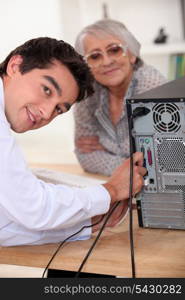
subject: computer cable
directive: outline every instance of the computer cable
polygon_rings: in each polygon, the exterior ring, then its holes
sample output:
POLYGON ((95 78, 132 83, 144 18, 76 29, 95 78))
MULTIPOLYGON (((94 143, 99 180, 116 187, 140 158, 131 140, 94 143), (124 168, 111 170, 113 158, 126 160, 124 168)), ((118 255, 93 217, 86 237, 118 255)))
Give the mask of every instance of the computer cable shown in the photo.
POLYGON ((129 138, 129 143, 130 161, 130 181, 129 196, 129 200, 128 204, 129 208, 129 231, 130 243, 131 261, 132 274, 132 278, 135 278, 135 263, 134 248, 133 229, 133 214, 132 207, 133 189, 133 155, 134 151, 133 140, 131 132, 132 128, 132 122, 133 116, 130 116, 132 117, 128 119, 129 138))
MULTIPOLYGON (((105 220, 101 227, 97 236, 93 244, 82 262, 78 271, 77 272, 77 276, 74 277, 78 277, 82 268, 87 260, 89 256, 96 244, 104 228, 110 217, 116 208, 122 202, 120 201, 114 204, 111 210, 107 215, 103 215, 100 219, 100 220, 95 223, 88 226, 83 226, 81 229, 65 239, 66 240, 62 241, 52 256, 47 265, 43 273, 42 278, 44 278, 45 274, 48 269, 49 266, 58 252, 67 241, 68 240, 74 236, 82 231, 83 229, 92 227, 102 222, 104 218, 106 219, 105 220), (106 216, 106 218, 104 217, 106 216)), ((128 210, 127 210, 124 216, 118 224, 126 217, 128 210)))
MULTIPOLYGON (((133 158, 134 148, 132 134, 131 135, 132 128, 132 124, 133 118, 140 116, 142 116, 147 114, 151 111, 147 108, 143 107, 139 107, 134 110, 132 116, 131 114, 131 118, 128 119, 129 137, 129 141, 130 161, 130 179, 129 196, 129 200, 128 204, 129 210, 129 232, 130 242, 131 260, 132 274, 132 278, 135 278, 135 265, 134 248, 133 227, 133 215, 132 211, 133 207, 132 201, 133 197, 133 158)), ((95 240, 84 259, 81 264, 78 271, 77 272, 75 277, 79 277, 80 272, 96 244, 108 220, 112 214, 114 210, 119 204, 121 202, 119 202, 115 204, 110 212, 107 216, 95 240)))
POLYGON ((97 221, 97 222, 87 226, 84 226, 78 231, 68 237, 63 241, 61 242, 52 256, 44 270, 43 275, 42 273, 42 278, 44 278, 45 274, 54 258, 57 254, 58 252, 62 247, 69 239, 73 237, 79 233, 83 230, 87 228, 93 227, 94 226, 100 223, 101 223, 104 218, 104 214, 103 216, 101 216, 100 220, 97 221))
POLYGON ((129 142, 130 162, 130 180, 129 199, 129 230, 130 242, 131 260, 132 274, 132 278, 136 278, 135 263, 134 247, 133 228, 133 209, 132 200, 134 195, 133 194, 133 154, 135 149, 133 141, 132 132, 132 123, 134 118, 146 115, 151 111, 146 107, 144 107, 140 106, 142 107, 137 107, 134 109, 130 118, 128 118, 128 124, 129 138, 129 142))
POLYGON ((99 239, 110 217, 114 211, 118 206, 121 202, 121 201, 115 203, 110 211, 105 218, 104 223, 103 221, 102 227, 101 227, 97 236, 89 250, 83 260, 75 276, 75 278, 79 277, 81 271, 86 262, 95 246, 99 239))

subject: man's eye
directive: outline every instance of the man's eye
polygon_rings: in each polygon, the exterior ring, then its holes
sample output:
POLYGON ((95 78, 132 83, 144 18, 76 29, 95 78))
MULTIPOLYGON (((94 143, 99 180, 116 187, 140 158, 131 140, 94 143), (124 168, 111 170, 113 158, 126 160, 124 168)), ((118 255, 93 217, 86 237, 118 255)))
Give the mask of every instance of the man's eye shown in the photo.
POLYGON ((58 114, 62 114, 63 112, 64 111, 60 108, 61 107, 57 105, 56 108, 57 115, 58 114))
POLYGON ((49 88, 46 86, 43 87, 43 88, 46 95, 49 95, 47 96, 51 95, 51 91, 50 88, 49 88))

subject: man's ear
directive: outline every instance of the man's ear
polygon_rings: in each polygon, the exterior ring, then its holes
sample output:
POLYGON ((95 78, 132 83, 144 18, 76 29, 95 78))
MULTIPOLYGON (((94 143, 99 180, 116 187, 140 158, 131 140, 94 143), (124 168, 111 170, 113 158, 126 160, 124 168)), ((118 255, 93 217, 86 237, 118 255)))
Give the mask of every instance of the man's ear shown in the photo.
POLYGON ((7 75, 11 77, 15 75, 18 72, 20 72, 19 69, 21 62, 22 64, 23 58, 19 55, 15 55, 11 57, 8 63, 6 73, 7 71, 7 75))

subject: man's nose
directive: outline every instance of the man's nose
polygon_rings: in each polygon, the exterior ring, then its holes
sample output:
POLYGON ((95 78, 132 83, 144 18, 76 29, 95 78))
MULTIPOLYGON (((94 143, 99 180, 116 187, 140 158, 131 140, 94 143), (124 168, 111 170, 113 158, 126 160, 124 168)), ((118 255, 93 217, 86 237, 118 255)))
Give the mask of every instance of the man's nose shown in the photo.
POLYGON ((49 120, 51 117, 53 113, 54 109, 54 105, 50 103, 51 104, 46 103, 48 104, 45 104, 39 107, 39 111, 41 118, 45 120, 49 120))

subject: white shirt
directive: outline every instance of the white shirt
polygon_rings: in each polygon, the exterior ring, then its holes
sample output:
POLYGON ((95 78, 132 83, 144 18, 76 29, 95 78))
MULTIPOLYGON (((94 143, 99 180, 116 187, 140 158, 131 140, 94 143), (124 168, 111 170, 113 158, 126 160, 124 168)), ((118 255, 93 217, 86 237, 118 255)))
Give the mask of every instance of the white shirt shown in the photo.
MULTIPOLYGON (((10 125, 6 118, 4 110, 4 100, 3 83, 0 78, 0 245, 4 246, 30 244, 39 244, 62 241, 72 234, 80 230, 83 226, 87 226, 91 224, 91 217, 97 215, 107 213, 110 203, 110 196, 106 189, 101 185, 85 188, 74 188, 61 185, 48 184, 38 179, 33 174, 28 168, 21 152, 11 132, 10 125)), ((80 239, 86 239, 90 237, 91 231, 91 227, 83 231, 73 238, 73 240, 80 239)))

